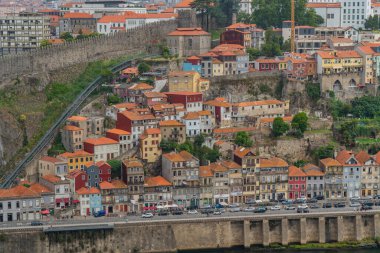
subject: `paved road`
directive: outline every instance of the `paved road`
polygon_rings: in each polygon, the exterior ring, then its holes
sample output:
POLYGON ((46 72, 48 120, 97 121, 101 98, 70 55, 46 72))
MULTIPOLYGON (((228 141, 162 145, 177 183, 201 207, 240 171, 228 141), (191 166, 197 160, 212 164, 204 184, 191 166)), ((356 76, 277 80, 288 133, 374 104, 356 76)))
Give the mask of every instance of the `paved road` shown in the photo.
POLYGON ((168 80, 166 79, 162 79, 164 80, 157 80, 155 83, 155 88, 152 90, 155 92, 161 92, 161 91, 164 87, 166 84, 168 80))
MULTIPOLYGON (((43 220, 44 227, 47 227, 51 225, 60 227, 63 226, 69 227, 78 226, 86 226, 91 225, 96 226, 102 224, 135 224, 155 222, 159 221, 159 222, 182 221, 186 222, 189 221, 215 220, 230 219, 230 218, 237 219, 243 219, 249 217, 265 217, 269 218, 274 217, 297 217, 300 215, 294 210, 285 210, 271 211, 269 210, 265 213, 241 212, 230 212, 228 210, 220 215, 211 215, 207 216, 203 214, 190 214, 159 216, 156 215, 152 218, 143 218, 139 215, 133 216, 126 216, 113 218, 105 217, 96 218, 92 217, 63 220, 43 220)), ((317 209, 310 209, 310 214, 302 214, 305 215, 334 215, 356 213, 360 214, 367 213, 380 212, 380 207, 375 206, 373 210, 363 211, 358 212, 353 207, 337 208, 331 208, 325 209, 321 208, 317 209)), ((0 230, 17 229, 22 229, 31 228, 30 222, 8 222, 0 225, 0 230)))

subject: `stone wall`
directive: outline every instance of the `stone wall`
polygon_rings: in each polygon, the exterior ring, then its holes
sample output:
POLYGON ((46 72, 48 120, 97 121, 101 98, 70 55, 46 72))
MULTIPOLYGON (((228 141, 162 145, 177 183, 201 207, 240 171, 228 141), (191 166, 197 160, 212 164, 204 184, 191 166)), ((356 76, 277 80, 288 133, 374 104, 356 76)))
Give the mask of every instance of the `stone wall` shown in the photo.
POLYGON ((24 230, 16 228, 0 231, 0 252, 39 252, 43 253, 54 252, 58 253, 63 252, 95 253, 102 252, 175 252, 179 250, 190 250, 205 249, 228 248, 236 246, 242 246, 249 247, 253 245, 262 245, 267 246, 273 243, 278 243, 282 245, 350 241, 359 241, 365 238, 374 238, 380 235, 380 221, 379 212, 366 212, 362 215, 356 213, 328 214, 290 214, 283 217, 263 216, 255 216, 243 218, 208 218, 200 220, 151 222, 116 224, 113 230, 106 230, 102 229, 96 230, 72 231, 43 233, 41 228, 32 228, 24 230))

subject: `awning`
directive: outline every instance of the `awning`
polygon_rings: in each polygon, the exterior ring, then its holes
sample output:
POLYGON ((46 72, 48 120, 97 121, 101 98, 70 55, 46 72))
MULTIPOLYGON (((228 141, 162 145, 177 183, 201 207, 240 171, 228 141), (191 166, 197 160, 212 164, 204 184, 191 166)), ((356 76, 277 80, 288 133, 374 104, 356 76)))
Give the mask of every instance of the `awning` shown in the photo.
POLYGON ((158 209, 154 206, 150 206, 152 207, 144 207, 143 210, 145 211, 149 211, 147 210, 152 211, 156 210, 158 209))
POLYGON ((42 210, 41 213, 42 215, 46 215, 50 214, 50 211, 48 210, 42 210))
POLYGON ((65 203, 69 203, 69 198, 58 198, 60 199, 56 199, 56 203, 63 203, 61 202, 65 203))
POLYGON ((75 204, 80 203, 80 201, 78 200, 73 200, 72 203, 75 204))

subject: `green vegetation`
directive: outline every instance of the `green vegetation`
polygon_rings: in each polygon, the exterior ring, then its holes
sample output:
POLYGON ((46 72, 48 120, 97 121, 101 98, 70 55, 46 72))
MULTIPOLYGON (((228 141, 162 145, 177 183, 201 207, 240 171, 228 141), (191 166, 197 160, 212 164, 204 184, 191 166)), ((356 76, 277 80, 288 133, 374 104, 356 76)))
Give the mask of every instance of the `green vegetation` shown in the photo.
POLYGON ((367 240, 359 241, 346 241, 342 242, 324 243, 311 243, 299 245, 289 245, 288 248, 295 249, 300 249, 304 250, 309 249, 341 249, 348 248, 361 248, 370 244, 376 245, 376 240, 372 239, 365 239, 367 240))
POLYGON ((335 147, 333 144, 329 144, 326 146, 321 146, 316 149, 312 151, 312 154, 315 160, 317 161, 321 159, 328 158, 333 158, 334 154, 334 151, 335 147))
POLYGON ((291 124, 293 130, 298 130, 302 133, 304 133, 306 131, 308 124, 308 117, 305 112, 299 112, 301 113, 297 113, 293 118, 291 124))
POLYGON ((139 64, 138 67, 138 71, 140 75, 144 73, 149 72, 151 68, 152 67, 145 62, 143 62, 139 64))
POLYGON ((365 28, 368 29, 375 30, 379 30, 380 28, 379 15, 372 15, 374 16, 370 16, 365 22, 365 28))
POLYGON ((370 96, 364 96, 362 97, 358 97, 354 99, 349 103, 346 103, 336 99, 331 99, 329 104, 331 113, 334 118, 345 117, 350 114, 355 118, 373 118, 380 115, 380 97, 370 96))
MULTIPOLYGON (((266 29, 270 27, 282 27, 282 21, 291 19, 291 14, 290 1, 278 0, 252 0, 252 6, 255 6, 254 11, 251 16, 245 15, 238 15, 239 21, 248 21, 256 24, 260 27, 266 29)), ((297 0, 295 8, 295 19, 297 25, 305 25, 316 26, 323 23, 323 18, 315 13, 315 10, 306 8, 307 0, 297 0)))
POLYGON ((253 142, 250 138, 249 134, 246 132, 238 132, 235 137, 234 143, 239 146, 246 147, 251 147, 253 146, 253 142))
POLYGON ((272 28, 269 28, 265 33, 265 42, 262 48, 262 55, 269 57, 279 56, 282 55, 282 51, 281 48, 283 44, 283 40, 282 36, 279 35, 274 32, 272 28))
POLYGON ((190 153, 199 159, 201 165, 206 165, 208 161, 212 162, 216 162, 220 155, 219 151, 216 149, 211 149, 204 145, 205 138, 203 135, 199 135, 195 137, 193 141, 187 140, 183 143, 182 144, 178 144, 177 142, 170 140, 162 140, 160 144, 160 146, 162 149, 163 153, 167 153, 175 150, 180 151, 186 151, 190 153))
POLYGON ((312 83, 308 82, 307 84, 306 82, 306 89, 307 95, 310 100, 314 102, 317 102, 320 98, 321 91, 320 90, 320 84, 318 83, 312 83))
POLYGON ((225 32, 224 31, 224 29, 213 29, 215 30, 211 30, 211 39, 214 40, 219 40, 220 38, 221 33, 225 32))
POLYGON ((249 59, 250 61, 254 61, 255 60, 261 56, 262 56, 262 52, 258 49, 254 48, 247 48, 246 50, 249 55, 249 59))
POLYGON ((117 178, 115 177, 121 178, 121 170, 122 164, 121 166, 122 162, 119 160, 108 160, 107 162, 111 167, 111 177, 113 178, 117 178))
POLYGON ((52 44, 49 40, 45 39, 40 42, 40 47, 46 47, 50 45, 52 45, 52 44))
POLYGON ((87 38, 96 37, 100 36, 100 34, 96 32, 92 33, 88 35, 84 35, 80 29, 78 36, 74 38, 74 37, 71 33, 67 32, 61 34, 60 37, 62 39, 66 41, 67 42, 71 42, 77 40, 85 39, 87 38))
POLYGON ((124 100, 123 99, 116 95, 112 94, 111 94, 107 96, 107 103, 110 105, 112 105, 120 103, 124 100))
POLYGON ((303 160, 296 160, 298 161, 294 162, 294 166, 301 168, 301 167, 305 166, 308 162, 303 160))
POLYGON ((281 136, 288 131, 290 127, 289 126, 286 122, 283 121, 283 118, 279 117, 278 117, 274 119, 273 124, 272 133, 274 137, 278 137, 281 136))
POLYGON ((49 150, 47 152, 49 156, 56 156, 65 152, 67 152, 66 151, 62 143, 61 135, 59 132, 56 137, 53 144, 49 150))

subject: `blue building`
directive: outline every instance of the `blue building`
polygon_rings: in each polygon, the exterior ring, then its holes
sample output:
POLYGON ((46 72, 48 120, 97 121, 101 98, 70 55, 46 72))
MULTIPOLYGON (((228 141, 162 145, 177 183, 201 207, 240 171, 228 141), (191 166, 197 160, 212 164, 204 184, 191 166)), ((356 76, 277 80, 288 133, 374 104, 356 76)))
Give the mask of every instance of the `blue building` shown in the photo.
POLYGON ((343 181, 342 179, 343 187, 343 197, 347 198, 356 197, 360 197, 361 174, 361 165, 352 152, 344 150, 337 155, 336 160, 342 164, 343 168, 343 181))
POLYGON ((84 167, 84 170, 88 176, 88 187, 99 187, 99 181, 100 183, 99 175, 100 171, 99 167, 94 164, 87 166, 84 167))
POLYGON ((195 56, 190 56, 192 57, 188 57, 184 63, 183 62, 182 69, 184 71, 195 71, 201 74, 201 59, 199 57, 195 56))
POLYGON ((101 210, 102 210, 101 197, 101 193, 99 189, 94 187, 89 188, 83 187, 76 192, 79 198, 80 208, 80 212, 82 216, 85 216, 92 215, 101 210))

